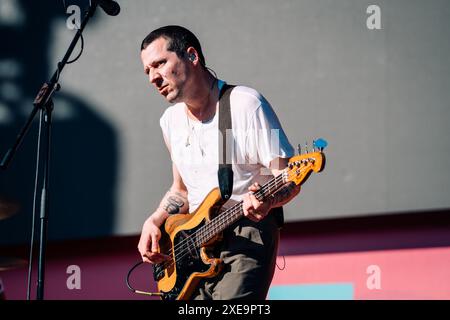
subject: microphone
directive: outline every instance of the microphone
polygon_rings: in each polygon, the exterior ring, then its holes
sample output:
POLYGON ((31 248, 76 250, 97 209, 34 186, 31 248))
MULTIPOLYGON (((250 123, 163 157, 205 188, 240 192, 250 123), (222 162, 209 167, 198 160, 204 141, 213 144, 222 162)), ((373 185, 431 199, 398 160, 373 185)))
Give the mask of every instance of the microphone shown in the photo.
POLYGON ((120 7, 118 3, 112 0, 93 0, 94 2, 95 3, 99 5, 104 11, 107 14, 111 16, 115 16, 119 14, 120 10, 120 7))

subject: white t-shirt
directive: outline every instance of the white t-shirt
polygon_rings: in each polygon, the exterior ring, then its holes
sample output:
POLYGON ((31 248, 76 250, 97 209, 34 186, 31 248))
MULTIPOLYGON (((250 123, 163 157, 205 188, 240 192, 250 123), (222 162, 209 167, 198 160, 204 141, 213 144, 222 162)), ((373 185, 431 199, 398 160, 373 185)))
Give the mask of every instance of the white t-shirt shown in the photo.
MULTIPOLYGON (((226 133, 233 138, 227 139, 228 148, 231 152, 232 166, 234 178, 232 199, 239 201, 254 181, 263 184, 273 177, 267 168, 272 160, 279 157, 288 158, 294 156, 294 151, 286 136, 276 115, 267 100, 259 93, 253 89, 243 86, 238 86, 232 89, 230 97, 230 103, 232 123, 232 134, 226 133)), ((212 189, 218 187, 218 144, 219 134, 218 121, 219 113, 217 109, 213 118, 206 122, 195 121, 188 117, 185 103, 178 103, 166 109, 160 120, 160 124, 165 138, 170 147, 172 161, 176 166, 188 191, 189 211, 193 212, 212 189)), ((219 89, 224 85, 224 81, 219 80, 219 89)))

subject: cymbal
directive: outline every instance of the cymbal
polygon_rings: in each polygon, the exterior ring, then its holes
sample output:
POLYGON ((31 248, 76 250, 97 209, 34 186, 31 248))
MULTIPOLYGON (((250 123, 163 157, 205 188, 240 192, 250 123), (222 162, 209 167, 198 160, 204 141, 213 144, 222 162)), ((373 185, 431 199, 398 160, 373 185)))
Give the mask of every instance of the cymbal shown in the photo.
POLYGON ((29 262, 25 261, 27 260, 21 259, 10 257, 4 257, 0 256, 0 271, 3 271, 21 267, 25 266, 29 262))
POLYGON ((0 196, 0 220, 5 219, 10 217, 18 212, 20 208, 20 204, 17 202, 13 200, 0 196))

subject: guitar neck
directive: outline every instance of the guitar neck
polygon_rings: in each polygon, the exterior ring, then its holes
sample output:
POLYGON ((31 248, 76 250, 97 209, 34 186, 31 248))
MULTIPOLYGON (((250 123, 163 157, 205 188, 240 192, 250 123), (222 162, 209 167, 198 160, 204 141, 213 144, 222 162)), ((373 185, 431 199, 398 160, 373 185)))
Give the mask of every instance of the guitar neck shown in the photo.
MULTIPOLYGON (((240 202, 220 214, 211 220, 200 229, 198 231, 196 238, 196 244, 199 246, 207 242, 238 220, 243 216, 243 201, 240 202)), ((263 201, 276 192, 284 185, 286 180, 285 177, 286 172, 284 170, 281 174, 275 177, 262 186, 261 189, 254 193, 255 197, 260 201, 263 201)))

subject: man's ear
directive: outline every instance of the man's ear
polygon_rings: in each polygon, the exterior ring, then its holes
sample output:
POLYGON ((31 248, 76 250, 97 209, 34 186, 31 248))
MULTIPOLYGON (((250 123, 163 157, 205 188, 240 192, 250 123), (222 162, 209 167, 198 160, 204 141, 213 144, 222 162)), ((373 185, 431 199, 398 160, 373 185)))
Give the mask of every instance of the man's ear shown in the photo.
POLYGON ((199 62, 199 57, 198 53, 194 47, 189 47, 186 51, 187 56, 188 60, 195 64, 199 62))

